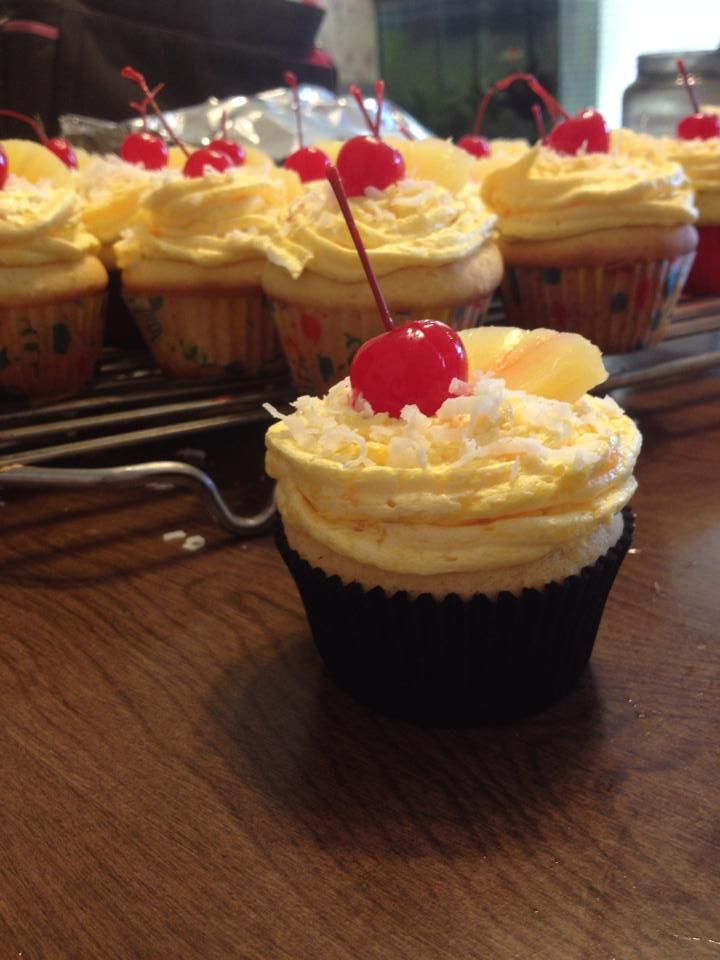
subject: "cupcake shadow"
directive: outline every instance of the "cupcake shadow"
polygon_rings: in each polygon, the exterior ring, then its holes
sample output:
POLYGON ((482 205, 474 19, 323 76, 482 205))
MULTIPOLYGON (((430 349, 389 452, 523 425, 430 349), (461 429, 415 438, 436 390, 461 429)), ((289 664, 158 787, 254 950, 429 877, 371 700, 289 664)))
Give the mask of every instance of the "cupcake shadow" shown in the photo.
POLYGON ((522 722, 475 728, 427 728, 388 719, 354 702, 326 677, 308 637, 297 636, 255 665, 245 662, 229 667, 205 703, 203 734, 208 751, 221 755, 225 767, 212 784, 223 803, 239 821, 247 816, 243 796, 248 788, 261 795, 269 821, 292 837, 304 832, 323 848, 337 851, 356 850, 403 858, 442 854, 446 857, 466 856, 469 849, 483 855, 506 844, 508 836, 543 838, 550 825, 570 818, 578 796, 597 789, 610 805, 608 771, 592 759, 604 750, 606 719, 590 668, 586 671, 573 692, 555 707, 522 722))

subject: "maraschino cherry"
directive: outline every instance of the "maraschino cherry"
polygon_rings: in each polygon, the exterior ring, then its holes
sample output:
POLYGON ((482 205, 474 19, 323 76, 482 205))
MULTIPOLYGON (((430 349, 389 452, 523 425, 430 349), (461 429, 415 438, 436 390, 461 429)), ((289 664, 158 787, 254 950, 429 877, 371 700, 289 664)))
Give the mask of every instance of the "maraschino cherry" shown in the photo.
POLYGON ((28 124, 33 129, 41 144, 56 156, 68 167, 72 169, 77 169, 77 159, 74 150, 69 142, 63 137, 48 138, 40 123, 24 114, 8 109, 0 109, 0 116, 6 116, 28 124))
POLYGON ((140 114, 143 124, 143 130, 131 133, 126 136, 121 146, 121 158, 129 163, 142 166, 146 169, 155 170, 164 168, 168 162, 168 148, 164 140, 158 135, 147 130, 147 108, 164 86, 161 82, 153 90, 148 92, 140 103, 132 101, 128 104, 140 114))
POLYGON ((610 146, 610 130, 602 114, 591 108, 587 108, 575 117, 566 119, 554 127, 547 139, 547 144, 558 153, 570 155, 576 155, 581 151, 588 153, 608 153, 610 146))
POLYGON ((337 159, 337 166, 347 195, 352 197, 363 195, 368 187, 383 190, 402 179, 405 174, 405 164, 401 153, 380 139, 379 135, 384 97, 384 81, 377 81, 375 85, 376 99, 378 103, 375 121, 371 121, 364 104, 361 92, 355 84, 351 85, 350 91, 360 108, 370 131, 370 136, 356 136, 345 142, 339 152, 337 159))
POLYGON ((514 72, 492 84, 479 103, 472 133, 461 138, 458 142, 458 146, 475 156, 481 158, 489 155, 491 151, 489 141, 480 135, 483 120, 490 102, 496 93, 506 89, 518 80, 524 81, 534 93, 541 97, 553 118, 559 114, 569 117, 559 104, 539 82, 534 75, 523 72, 514 72))
POLYGON ((227 137, 227 112, 224 110, 222 114, 221 132, 221 136, 215 139, 209 143, 208 149, 225 155, 229 158, 231 166, 241 166, 245 164, 246 158, 245 148, 237 141, 232 140, 227 137))
POLYGON ((412 321, 400 327, 395 326, 373 270, 352 214, 339 171, 331 165, 326 174, 336 196, 364 269, 382 320, 387 331, 365 342, 356 353, 351 365, 350 376, 353 404, 358 405, 364 399, 376 413, 386 413, 397 419, 405 406, 415 404, 426 416, 433 416, 450 394, 450 384, 455 379, 467 381, 468 365, 465 349, 458 335, 448 325, 436 320, 412 321))
POLYGON ((126 66, 121 70, 121 74, 138 85, 144 96, 142 105, 145 109, 150 106, 169 137, 179 148, 187 159, 182 172, 189 177, 202 177, 208 168, 218 172, 224 172, 232 165, 230 159, 226 154, 210 148, 202 148, 190 153, 171 128, 158 106, 156 100, 156 95, 162 87, 162 83, 151 92, 143 75, 130 66, 126 66))
POLYGON ((563 118, 542 141, 559 153, 564 154, 575 155, 582 150, 588 153, 608 153, 610 145, 610 133, 606 121, 600 113, 589 108, 574 117, 564 110, 557 100, 543 87, 534 75, 523 72, 515 72, 494 83, 483 97, 476 116, 474 135, 478 134, 488 105, 495 93, 504 90, 517 80, 523 80, 535 94, 539 96, 548 110, 553 121, 559 116, 563 118))
POLYGON ((677 126, 677 137, 687 140, 699 139, 706 140, 720 136, 720 116, 716 114, 704 113, 701 110, 693 89, 684 63, 682 59, 678 59, 676 63, 689 97, 694 113, 682 119, 677 126))
POLYGON ((0 191, 4 188, 9 172, 9 167, 7 155, 3 147, 0 144, 0 191))
POLYGON ((291 71, 286 71, 283 75, 283 79, 292 92, 294 113, 296 117, 298 149, 288 156, 284 163, 284 167, 295 171, 303 183, 323 179, 330 162, 326 154, 317 148, 303 146, 302 124, 298 90, 297 76, 291 71))

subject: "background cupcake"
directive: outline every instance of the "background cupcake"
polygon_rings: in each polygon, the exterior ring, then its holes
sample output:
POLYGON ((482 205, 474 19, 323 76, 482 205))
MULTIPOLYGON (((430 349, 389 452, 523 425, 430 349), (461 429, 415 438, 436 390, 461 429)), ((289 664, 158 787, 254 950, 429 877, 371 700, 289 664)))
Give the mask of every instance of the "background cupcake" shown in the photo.
MULTIPOLYGON (((405 158, 406 176, 382 190, 369 188, 364 195, 351 197, 352 210, 393 316, 399 322, 425 317, 442 320, 459 329, 475 325, 482 318, 502 273, 501 259, 492 239, 495 220, 480 200, 476 186, 468 181, 472 159, 446 141, 394 142, 405 158)), ((328 183, 319 182, 309 185, 302 196, 291 205, 285 239, 277 255, 273 255, 263 276, 263 286, 272 300, 275 319, 297 389, 321 393, 347 374, 353 356, 360 344, 383 329, 345 222, 328 183)))
POLYGON ((502 292, 508 321, 519 326, 574 330, 587 336, 607 352, 624 352, 655 342, 662 337, 691 266, 698 238, 693 224, 697 217, 690 185, 680 166, 659 156, 647 157, 600 153, 559 154, 549 147, 537 146, 511 166, 490 173, 482 185, 482 197, 498 216, 499 242, 506 266, 502 292))
POLYGON ((548 332, 490 328, 466 332, 480 336, 470 351, 470 384, 428 417, 407 406, 398 419, 353 406, 350 384, 343 380, 323 398, 300 397, 293 412, 267 433, 267 471, 278 481, 277 500, 283 528, 277 540, 304 602, 313 636, 331 674, 352 693, 384 710, 424 720, 508 719, 540 708, 568 691, 587 662, 608 591, 630 541, 632 519, 623 511, 636 487, 632 472, 641 442, 636 428, 612 400, 591 398, 582 391, 604 377, 597 350, 581 338, 548 332), (533 393, 508 388, 500 373, 513 383, 532 382, 533 393))
MULTIPOLYGON (((82 226, 80 201, 74 190, 54 184, 43 178, 33 183, 11 172, 0 194, 0 386, 6 396, 27 396, 34 399, 49 400, 77 393, 90 377, 101 348, 104 292, 107 286, 107 272, 97 257, 98 243, 82 226)), ((17 150, 8 149, 11 171, 17 150)), ((43 146, 32 144, 38 150, 46 152, 43 146)))
POLYGON ((699 215, 697 225, 699 239, 696 257, 685 287, 688 294, 697 296, 720 294, 720 136, 704 139, 661 138, 660 147, 668 158, 681 164, 686 173, 695 192, 695 200, 699 215))
POLYGON ((292 172, 248 165, 193 178, 182 177, 158 188, 146 197, 136 221, 115 248, 122 273, 123 294, 159 366, 167 375, 185 377, 232 375, 252 376, 276 373, 284 368, 280 345, 259 284, 267 258, 277 246, 280 227, 289 201, 301 191, 298 177, 292 172))

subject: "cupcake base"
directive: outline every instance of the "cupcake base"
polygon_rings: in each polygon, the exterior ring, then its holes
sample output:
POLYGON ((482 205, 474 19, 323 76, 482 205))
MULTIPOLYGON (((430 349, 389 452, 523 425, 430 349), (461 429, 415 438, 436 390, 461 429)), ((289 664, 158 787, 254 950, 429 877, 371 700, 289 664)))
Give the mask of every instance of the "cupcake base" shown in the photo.
POLYGON ((624 353, 657 343, 664 335, 696 254, 692 252, 672 258, 615 266, 519 266, 507 264, 502 287, 507 324, 529 329, 544 328, 579 333, 591 340, 605 353, 624 353))
POLYGON ((510 721, 538 711, 559 700, 571 690, 589 660, 607 596, 632 539, 634 520, 628 507, 623 511, 624 529, 619 541, 602 557, 576 575, 538 590, 526 590, 519 596, 502 592, 495 601, 478 594, 466 602, 453 594, 439 600, 428 594, 411 600, 405 592, 387 596, 379 586, 367 592, 355 583, 347 585, 309 564, 289 546, 281 527, 276 534, 276 543, 296 583, 307 614, 313 638, 330 675, 345 691, 381 712, 417 722, 443 725, 510 721))
POLYGON ((70 300, 29 306, 7 306, 0 309, 0 398, 17 402, 28 398, 32 401, 50 402, 73 396, 80 392, 91 377, 102 346, 104 294, 84 294, 70 300))
MULTIPOLYGON (((295 386, 300 393, 309 393, 322 396, 336 383, 348 375, 355 352, 366 340, 385 332, 377 308, 363 310, 339 307, 302 306, 278 300, 271 300, 273 317, 295 386)), ((423 318, 437 319, 459 331, 479 325, 485 316, 491 296, 477 297, 476 302, 416 311, 392 309, 393 318, 398 325, 423 318)))
POLYGON ((287 370, 278 338, 264 296, 260 290, 249 290, 238 294, 194 296, 183 293, 138 293, 126 288, 123 297, 138 325, 158 367, 169 377, 194 379, 199 378, 249 377, 279 375, 287 370))

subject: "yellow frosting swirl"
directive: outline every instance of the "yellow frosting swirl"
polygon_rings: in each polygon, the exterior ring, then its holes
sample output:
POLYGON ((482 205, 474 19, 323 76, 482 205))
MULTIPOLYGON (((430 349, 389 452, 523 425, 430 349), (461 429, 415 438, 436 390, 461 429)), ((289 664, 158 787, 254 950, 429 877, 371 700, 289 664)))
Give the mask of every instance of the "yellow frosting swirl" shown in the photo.
POLYGON ((681 164, 689 178, 692 186, 696 193, 696 201, 699 212, 699 224, 720 224, 720 137, 705 139, 684 140, 679 138, 660 138, 660 146, 668 158, 681 164))
POLYGON ((138 215, 143 199, 152 191, 164 183, 181 176, 180 172, 167 169, 151 171, 139 165, 130 164, 113 155, 89 155, 76 174, 76 187, 83 200, 83 219, 88 230, 104 244, 111 244, 118 240, 123 230, 129 226, 138 215))
POLYGON ((566 238, 597 230, 635 226, 675 226, 692 223, 698 218, 690 185, 680 165, 658 156, 652 158, 596 153, 573 156, 561 155, 546 147, 536 146, 510 166, 491 172, 482 182, 481 193, 488 206, 498 214, 501 234, 510 238, 537 240, 566 238))
POLYGON ((696 195, 695 202, 699 213, 698 224, 720 224, 720 137, 706 139, 685 140, 675 137, 657 137, 625 129, 613 131, 612 138, 613 148, 620 153, 628 156, 661 157, 680 164, 684 170, 696 195))
POLYGON ((496 570, 541 561, 555 550, 589 536, 626 506, 636 487, 633 470, 642 440, 636 427, 613 400, 586 396, 571 404, 506 389, 503 381, 476 373, 470 394, 449 398, 433 417, 426 417, 415 407, 405 407, 400 419, 352 408, 348 379, 333 387, 325 399, 302 397, 294 403, 295 411, 267 432, 267 472, 278 481, 277 501, 283 520, 338 554, 385 571, 427 575, 496 570))
POLYGON ((32 266, 77 260, 98 250, 98 242, 82 226, 80 213, 81 205, 77 194, 71 190, 54 188, 49 183, 33 184, 11 174, 0 194, 0 267, 32 266))
POLYGON ((259 167, 243 166, 224 173, 215 173, 196 178, 181 177, 158 188, 146 197, 136 222, 115 246, 119 266, 126 269, 141 258, 187 262, 202 266, 213 267, 266 257, 273 252, 279 242, 283 218, 290 200, 301 191, 299 178, 292 171, 278 170, 267 172, 259 167))
MULTIPOLYGON (((492 234, 496 220, 484 206, 472 185, 465 185, 456 193, 428 180, 404 179, 382 191, 368 188, 365 195, 350 199, 352 211, 376 273, 381 276, 406 267, 441 265, 458 261, 478 251, 492 234)), ((349 283, 363 281, 364 273, 347 226, 329 185, 323 182, 314 183, 291 207, 287 237, 274 262, 285 267, 295 279, 306 269, 333 281, 349 283)))

